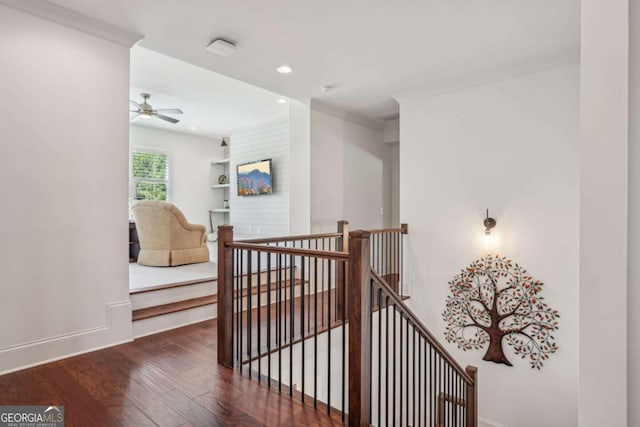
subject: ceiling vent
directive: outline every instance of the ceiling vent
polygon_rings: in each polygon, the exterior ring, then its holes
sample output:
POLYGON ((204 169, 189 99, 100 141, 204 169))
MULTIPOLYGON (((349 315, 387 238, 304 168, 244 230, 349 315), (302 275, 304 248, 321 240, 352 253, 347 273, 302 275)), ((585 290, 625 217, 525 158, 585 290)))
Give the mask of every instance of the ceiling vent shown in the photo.
POLYGON ((206 49, 207 50, 222 56, 229 56, 235 53, 237 49, 236 46, 232 43, 222 39, 216 39, 207 46, 206 49))

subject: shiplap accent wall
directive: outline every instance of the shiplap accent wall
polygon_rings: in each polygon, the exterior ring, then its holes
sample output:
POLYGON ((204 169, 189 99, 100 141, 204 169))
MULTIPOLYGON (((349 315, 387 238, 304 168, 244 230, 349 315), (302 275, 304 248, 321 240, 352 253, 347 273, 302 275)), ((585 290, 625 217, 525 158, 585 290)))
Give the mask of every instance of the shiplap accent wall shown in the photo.
POLYGON ((237 238, 246 238, 264 236, 284 236, 289 234, 289 214, 290 210, 289 183, 290 158, 289 149, 289 118, 285 118, 264 123, 231 131, 230 139, 230 221, 234 228, 234 233, 237 238), (237 179, 236 166, 244 163, 272 158, 273 194, 269 195, 238 197, 237 192, 237 179))

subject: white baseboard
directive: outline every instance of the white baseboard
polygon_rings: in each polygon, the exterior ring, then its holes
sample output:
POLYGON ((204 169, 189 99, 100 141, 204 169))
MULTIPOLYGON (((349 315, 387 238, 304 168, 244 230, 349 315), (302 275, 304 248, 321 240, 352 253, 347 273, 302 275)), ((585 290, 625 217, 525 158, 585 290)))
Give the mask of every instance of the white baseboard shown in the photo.
POLYGON ((133 337, 138 338, 149 335, 208 320, 213 319, 217 317, 217 304, 213 304, 194 308, 177 312, 140 320, 133 322, 133 337))
POLYGON ((128 300, 106 305, 106 325, 88 329, 11 346, 0 349, 0 375, 2 375, 81 354, 90 352, 123 343, 132 341, 131 302, 128 300))
POLYGON ((509 427, 505 424, 499 423, 499 422, 482 417, 479 417, 479 427, 509 427))

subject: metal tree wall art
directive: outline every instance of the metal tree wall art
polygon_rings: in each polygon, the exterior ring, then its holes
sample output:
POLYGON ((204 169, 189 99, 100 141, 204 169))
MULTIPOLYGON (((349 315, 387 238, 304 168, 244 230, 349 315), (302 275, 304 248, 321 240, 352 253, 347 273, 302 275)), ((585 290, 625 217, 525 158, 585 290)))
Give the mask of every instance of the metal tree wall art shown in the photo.
POLYGON ((558 312, 547 305, 541 295, 543 283, 532 278, 525 269, 505 257, 488 255, 471 263, 449 282, 451 294, 447 297, 446 308, 442 315, 447 324, 445 332, 446 340, 464 350, 478 350, 488 345, 483 360, 512 366, 503 350, 503 343, 512 346, 516 354, 529 361, 532 368, 540 369, 551 354, 556 352, 559 347, 555 344, 554 331, 558 329, 558 312))

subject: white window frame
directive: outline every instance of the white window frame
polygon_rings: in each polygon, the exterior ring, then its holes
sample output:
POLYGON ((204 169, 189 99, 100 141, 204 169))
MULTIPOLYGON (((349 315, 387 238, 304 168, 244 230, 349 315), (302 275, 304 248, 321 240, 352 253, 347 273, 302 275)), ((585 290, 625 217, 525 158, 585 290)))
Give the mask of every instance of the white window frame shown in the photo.
POLYGON ((129 180, 130 178, 132 193, 131 198, 135 200, 137 183, 141 182, 146 183, 164 183, 166 186, 166 201, 170 203, 171 197, 171 165, 169 152, 166 150, 148 147, 138 146, 134 146, 131 150, 130 155, 129 180), (133 158, 135 152, 162 155, 166 157, 166 179, 148 178, 142 178, 134 177, 133 164, 133 158))

